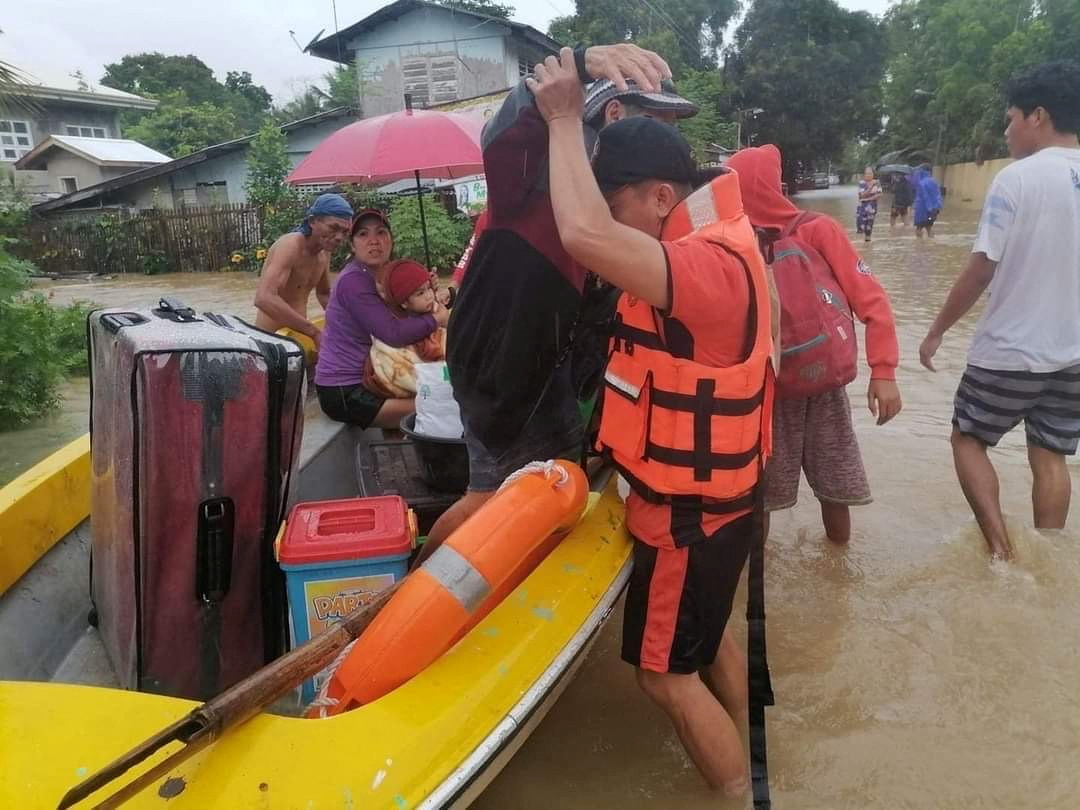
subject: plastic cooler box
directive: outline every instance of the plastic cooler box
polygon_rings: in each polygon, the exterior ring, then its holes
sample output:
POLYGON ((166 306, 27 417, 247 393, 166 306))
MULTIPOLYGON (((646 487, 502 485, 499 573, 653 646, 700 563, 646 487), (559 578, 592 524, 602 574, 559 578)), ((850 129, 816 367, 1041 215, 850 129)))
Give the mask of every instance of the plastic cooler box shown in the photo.
MULTIPOLYGON (((416 535, 415 518, 400 496, 383 496, 297 504, 288 518, 278 550, 279 563, 286 575, 292 640, 294 646, 302 644, 405 575, 416 535)), ((303 684, 301 695, 305 704, 313 699, 327 674, 321 673, 303 684)))

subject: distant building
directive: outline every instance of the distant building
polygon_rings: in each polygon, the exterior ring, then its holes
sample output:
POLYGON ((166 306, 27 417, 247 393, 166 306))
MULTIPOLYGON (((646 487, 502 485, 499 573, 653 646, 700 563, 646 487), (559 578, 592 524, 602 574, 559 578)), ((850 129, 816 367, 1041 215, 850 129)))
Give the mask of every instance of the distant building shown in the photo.
POLYGON ((403 110, 405 93, 411 94, 414 106, 429 107, 490 94, 513 86, 538 62, 559 51, 559 43, 528 25, 420 0, 397 0, 336 34, 322 38, 309 46, 308 53, 342 64, 358 64, 360 75, 360 103, 365 117, 403 110))
MULTIPOLYGON (((93 209, 125 209, 132 212, 206 206, 246 202, 247 158, 248 148, 255 135, 250 135, 211 146, 180 158, 137 169, 34 206, 33 211, 40 215, 54 212, 93 209)), ((331 133, 357 120, 357 109, 340 107, 280 126, 286 138, 286 150, 294 167, 331 133)))
MULTIPOLYGON (((73 139, 117 140, 122 138, 120 113, 133 110, 152 111, 157 105, 156 101, 114 89, 95 85, 79 79, 73 79, 69 82, 55 82, 48 84, 30 83, 17 85, 12 98, 0 111, 0 171, 14 171, 30 193, 40 198, 45 195, 62 193, 58 177, 46 170, 20 170, 14 165, 51 136, 73 139)), ((70 174, 65 177, 78 177, 70 174)))
POLYGON ((61 135, 50 135, 14 164, 17 172, 32 171, 45 173, 49 190, 60 196, 127 174, 137 169, 167 163, 172 158, 134 140, 90 137, 72 137, 61 135))

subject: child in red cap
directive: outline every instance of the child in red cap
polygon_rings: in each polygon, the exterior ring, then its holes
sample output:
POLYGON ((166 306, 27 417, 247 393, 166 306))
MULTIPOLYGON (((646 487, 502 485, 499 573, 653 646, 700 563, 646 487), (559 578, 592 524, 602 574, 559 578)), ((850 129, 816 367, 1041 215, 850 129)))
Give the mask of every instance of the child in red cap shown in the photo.
MULTIPOLYGON (((404 349, 396 350, 373 341, 373 349, 365 363, 364 386, 383 397, 413 396, 416 383, 409 384, 415 377, 410 366, 416 362, 431 362, 443 360, 445 356, 445 328, 438 328, 429 337, 404 349)), ((385 270, 383 292, 391 312, 399 318, 416 317, 431 313, 434 309, 436 301, 430 270, 411 259, 399 259, 388 264, 385 270)))

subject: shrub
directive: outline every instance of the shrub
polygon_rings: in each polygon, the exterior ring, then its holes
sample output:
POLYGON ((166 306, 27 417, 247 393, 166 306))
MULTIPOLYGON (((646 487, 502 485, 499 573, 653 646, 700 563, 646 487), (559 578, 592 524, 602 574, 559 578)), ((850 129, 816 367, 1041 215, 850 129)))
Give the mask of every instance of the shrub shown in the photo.
POLYGON ((56 332, 54 312, 43 295, 31 295, 0 301, 0 429, 9 429, 21 426, 54 410, 60 402, 59 385, 66 371, 54 344, 56 332))
POLYGON ((14 238, 0 234, 0 430, 16 428, 48 414, 60 404, 59 386, 66 374, 87 374, 85 319, 91 305, 80 302, 61 308, 53 308, 44 295, 27 292, 29 277, 36 269, 33 263, 15 258, 7 248, 16 242, 14 238))
MULTIPOLYGON (((429 195, 424 202, 424 211, 430 256, 431 270, 449 271, 457 263, 472 233, 472 224, 465 216, 449 214, 439 200, 429 195)), ((422 263, 426 263, 423 232, 421 228, 419 205, 416 196, 402 196, 394 200, 389 214, 395 243, 395 257, 411 258, 422 263)))

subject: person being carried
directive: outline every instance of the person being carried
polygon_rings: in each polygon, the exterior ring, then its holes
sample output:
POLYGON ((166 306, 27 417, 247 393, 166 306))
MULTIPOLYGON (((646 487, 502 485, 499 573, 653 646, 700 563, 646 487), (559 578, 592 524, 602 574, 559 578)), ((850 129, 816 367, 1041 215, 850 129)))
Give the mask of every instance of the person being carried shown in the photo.
POLYGON ((895 226, 898 219, 902 226, 906 227, 908 212, 914 201, 914 190, 908 176, 900 175, 894 178, 892 185, 892 204, 890 214, 890 227, 895 226))
MULTIPOLYGON (((725 165, 739 174, 744 209, 755 228, 770 229, 792 240, 791 248, 819 267, 841 293, 855 316, 866 325, 866 357, 871 371, 866 404, 881 426, 900 413, 902 402, 895 378, 899 352, 894 318, 886 293, 853 247, 843 227, 830 217, 800 210, 781 192, 781 153, 777 147, 769 145, 744 149, 732 156, 725 165)), ((843 545, 850 539, 850 506, 870 503, 871 496, 853 425, 851 407, 844 384, 810 396, 798 396, 784 390, 783 380, 806 358, 806 346, 782 347, 777 401, 774 418, 774 452, 767 471, 766 510, 770 512, 790 508, 797 502, 801 471, 805 471, 808 482, 821 505, 821 514, 828 539, 843 545)), ((786 284, 779 254, 774 269, 784 310, 818 305, 817 288, 804 290, 813 301, 791 301, 785 297, 786 284)), ((851 370, 849 380, 857 373, 857 359, 850 313, 845 318, 851 370)), ((838 340, 838 334, 827 334, 825 343, 838 340)), ((806 273, 806 267, 790 267, 791 272, 806 273)), ((782 330, 789 329, 781 318, 782 330)))
POLYGON ((316 368, 315 383, 320 405, 329 418, 363 427, 397 428, 403 416, 414 411, 414 400, 410 398, 385 398, 363 386, 365 366, 374 337, 393 347, 408 346, 426 338, 448 322, 448 311, 437 302, 430 314, 419 314, 415 317, 399 318, 393 315, 378 290, 386 288, 386 272, 394 246, 388 219, 377 209, 365 209, 355 216, 351 237, 354 257, 345 265, 334 286, 327 309, 325 335, 316 368))
POLYGON ((875 177, 873 169, 867 165, 862 179, 858 185, 858 200, 856 218, 856 226, 857 232, 863 234, 867 243, 871 242, 873 228, 878 210, 878 202, 882 192, 881 184, 875 177))
POLYGON ((917 237, 921 238, 924 231, 928 238, 933 238, 933 228, 940 213, 943 203, 941 188, 933 176, 930 164, 921 164, 914 174, 914 221, 917 237))
POLYGON ((1080 133, 1080 63, 1052 61, 1011 79, 1006 88, 1008 124, 1004 134, 1014 163, 1001 170, 990 185, 969 263, 954 285, 920 348, 920 362, 930 370, 945 333, 989 290, 988 301, 975 329, 964 372, 955 396, 951 442, 958 480, 994 558, 1010 559, 1014 554, 1000 505, 998 479, 987 450, 1023 420, 1025 424, 1028 460, 1033 473, 1032 504, 1036 529, 1061 529, 1067 522, 1072 485, 1066 457, 1076 454, 1080 440, 1080 133))
MULTIPOLYGON (((441 326, 424 339, 405 347, 393 348, 374 337, 365 365, 363 384, 370 391, 384 398, 412 398, 416 393, 415 363, 442 361, 446 355, 444 345, 446 330, 441 326)), ((435 313, 437 301, 427 268, 409 258, 392 261, 385 269, 384 297, 391 312, 396 318, 417 318, 435 313)))
MULTIPOLYGON (((455 304, 447 338, 447 361, 455 397, 460 405, 469 457, 469 491, 434 524, 419 560, 431 554, 450 533, 492 496, 507 476, 528 463, 558 457, 579 458, 584 442, 575 373, 581 368, 570 355, 582 341, 570 340, 581 320, 588 270, 569 256, 560 243, 551 210, 546 168, 548 134, 528 86, 523 82, 508 95, 496 116, 485 125, 482 142, 489 201, 455 304)), ((671 73, 661 57, 630 44, 581 48, 576 53, 579 83, 596 79, 588 94, 601 122, 639 111, 670 120, 694 114, 698 108, 661 84, 671 73), (633 97, 633 108, 625 108, 619 99, 633 97)), ((589 141, 577 144, 583 155, 591 145, 592 127, 587 127, 589 141)))
POLYGON ((254 301, 257 310, 256 327, 271 332, 286 327, 311 338, 319 349, 322 336, 320 330, 307 318, 308 302, 313 288, 322 308, 327 309, 331 292, 329 272, 330 257, 348 236, 353 215, 352 207, 338 194, 323 194, 316 198, 308 210, 304 220, 297 229, 278 238, 269 249, 262 270, 254 301))
POLYGON ((572 258, 621 290, 605 381, 599 440, 628 483, 627 526, 634 539, 634 563, 625 604, 622 655, 636 669, 639 686, 670 718, 686 750, 709 785, 735 797, 747 791, 747 763, 738 727, 747 721, 747 661, 726 629, 739 577, 760 524, 751 511, 769 441, 772 396, 770 291, 766 271, 752 227, 742 212, 737 176, 722 169, 709 176, 698 171, 685 140, 673 126, 643 116, 617 121, 600 131, 591 166, 583 150, 582 95, 570 49, 563 49, 560 61, 550 56, 528 81, 549 131, 551 201, 561 243, 572 258))

